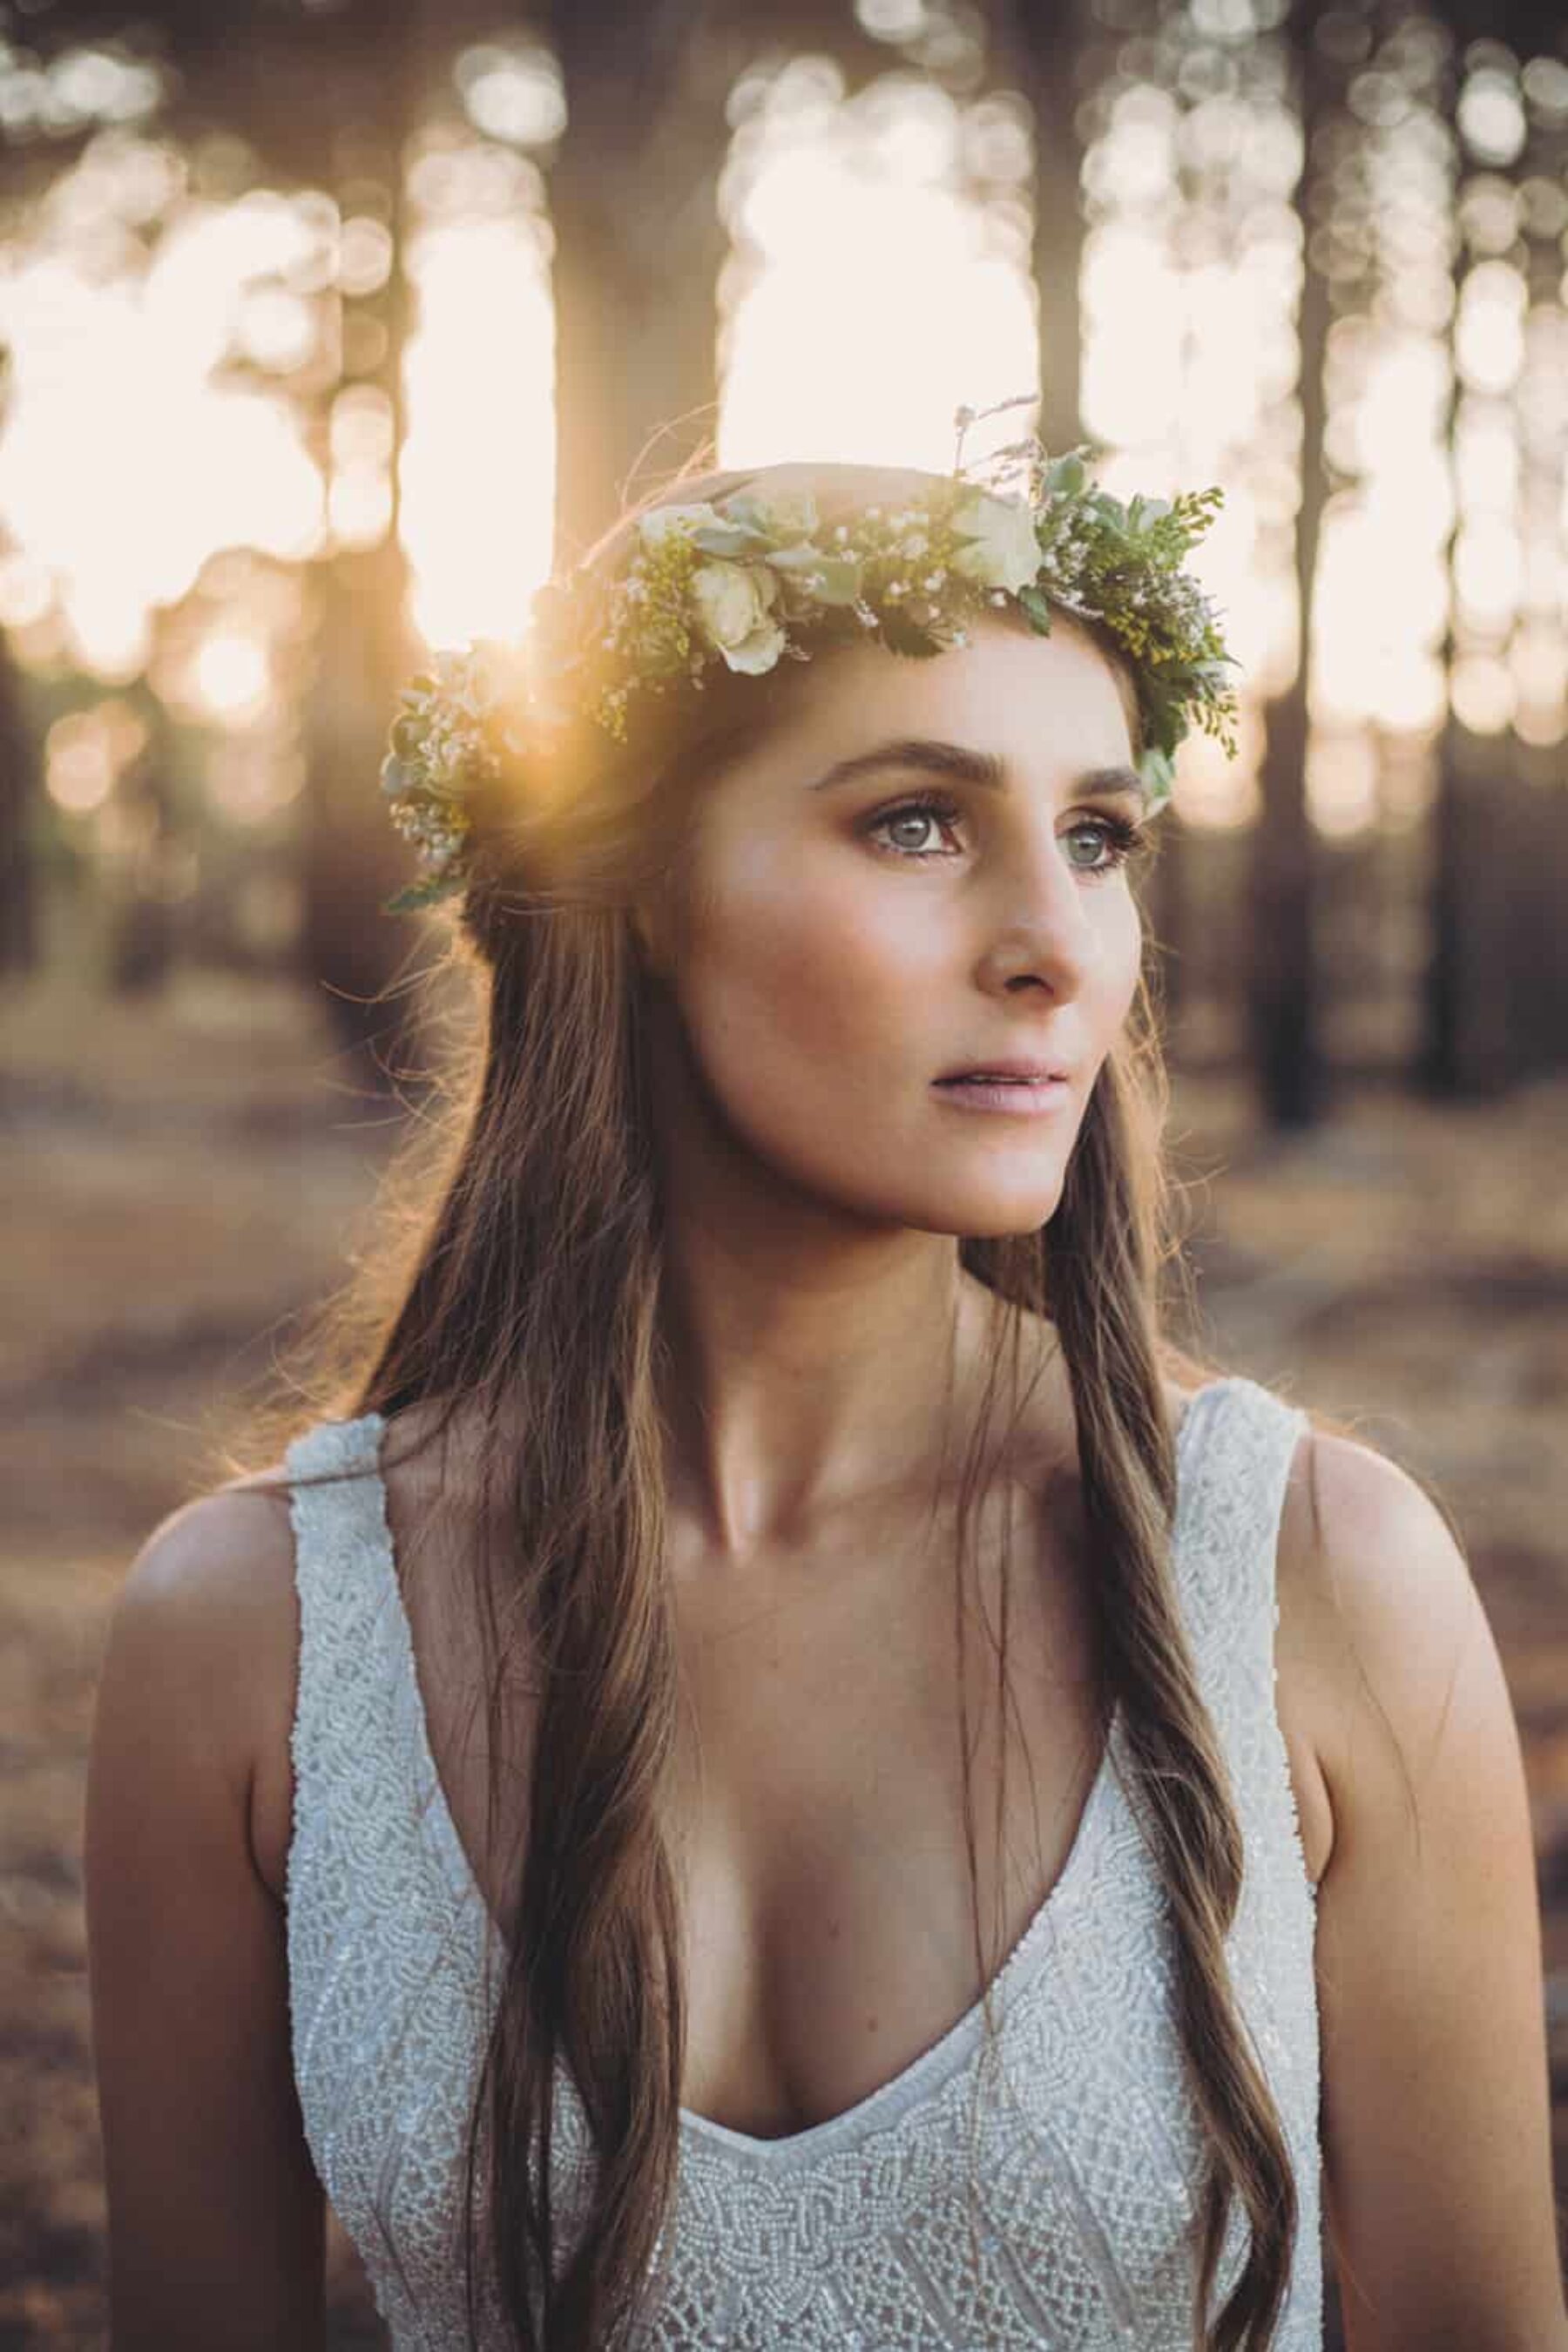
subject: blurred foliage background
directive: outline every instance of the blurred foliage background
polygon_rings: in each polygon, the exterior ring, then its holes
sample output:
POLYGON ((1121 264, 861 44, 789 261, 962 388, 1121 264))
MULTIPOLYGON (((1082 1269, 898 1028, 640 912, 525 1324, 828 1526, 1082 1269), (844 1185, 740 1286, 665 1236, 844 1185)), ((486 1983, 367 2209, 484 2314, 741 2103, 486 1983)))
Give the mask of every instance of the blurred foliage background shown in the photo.
MULTIPOLYGON (((0 5, 0 1112, 7 1237, 0 1277, 0 2347, 101 2340, 103 2252, 80 1915, 80 1776, 106 1610, 130 1554, 158 1517, 213 1473, 216 1444, 292 1328, 368 1239, 377 1183, 421 1101, 439 934, 378 913, 409 867, 374 790, 395 688, 427 647, 518 632, 531 590, 709 436, 729 466, 812 455, 952 463, 953 411, 1037 388, 1038 406, 974 428, 970 456, 1035 424, 1054 451, 1087 439, 1119 496, 1222 484, 1226 505, 1194 559, 1241 663, 1240 757, 1199 736, 1184 745, 1151 895, 1206 1348, 1350 1420, 1439 1487, 1458 1514, 1519 1709, 1539 1840, 1559 2147, 1568 2147, 1568 1608, 1564 1607, 1568 1350, 1568 17, 1515 0, 578 0, 499 9, 466 0, 254 0, 148 5, 0 5)), ((333 2344, 380 2343, 349 2248, 333 2235, 333 2344)))

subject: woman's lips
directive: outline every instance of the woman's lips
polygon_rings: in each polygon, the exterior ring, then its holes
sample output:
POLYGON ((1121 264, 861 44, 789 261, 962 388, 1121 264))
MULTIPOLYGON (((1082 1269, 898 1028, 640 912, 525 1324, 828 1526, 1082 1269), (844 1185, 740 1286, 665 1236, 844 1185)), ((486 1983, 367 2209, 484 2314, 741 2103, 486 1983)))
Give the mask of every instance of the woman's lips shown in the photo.
POLYGON ((1070 1099, 1071 1089, 1065 1079, 1033 1081, 963 1078, 933 1082, 933 1090, 962 1108, 1024 1116, 1045 1114, 1065 1109, 1070 1099))

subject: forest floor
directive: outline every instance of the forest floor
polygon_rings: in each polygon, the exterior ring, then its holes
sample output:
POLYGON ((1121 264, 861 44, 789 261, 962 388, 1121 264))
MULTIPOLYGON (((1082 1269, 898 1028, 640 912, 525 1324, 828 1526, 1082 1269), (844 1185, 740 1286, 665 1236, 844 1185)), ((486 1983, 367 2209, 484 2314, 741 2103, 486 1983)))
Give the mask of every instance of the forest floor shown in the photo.
MULTIPOLYGON (((154 1003, 104 1003, 57 985, 0 994, 0 1173, 6 1206, 0 1312, 0 2349, 96 2346, 103 2342, 103 2210, 84 1954, 79 1821, 92 1699, 110 1601, 135 1548, 167 1510, 222 1473, 221 1447, 295 1316, 338 1285, 405 1119, 353 1076, 316 1012, 291 990, 186 978, 154 1003)), ((1456 1514, 1507 1673, 1521 1729, 1541 1869, 1559 2182, 1568 2190, 1568 1080, 1540 1084, 1495 1105, 1440 1108, 1374 1085, 1345 1089, 1322 1129, 1284 1140, 1261 1133, 1239 1080, 1178 1077, 1170 1125, 1199 1292, 1198 1349, 1352 1425, 1435 1487, 1456 1514)), ((333 2352, 384 2344, 347 2247, 334 2228, 331 2264, 333 2352)))

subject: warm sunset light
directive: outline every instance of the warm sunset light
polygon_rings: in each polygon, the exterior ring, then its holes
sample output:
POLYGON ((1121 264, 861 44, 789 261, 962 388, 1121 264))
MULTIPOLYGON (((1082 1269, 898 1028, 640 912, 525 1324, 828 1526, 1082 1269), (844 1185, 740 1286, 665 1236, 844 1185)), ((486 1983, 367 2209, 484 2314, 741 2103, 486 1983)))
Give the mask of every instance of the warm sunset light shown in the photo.
POLYGON ((65 715, 49 730, 45 747, 47 790, 56 805, 71 815, 83 816, 95 813, 108 801, 121 772, 143 748, 148 738, 145 726, 130 706, 117 698, 106 698, 89 708, 65 715))
POLYGON ((412 611, 427 643, 447 646, 476 636, 510 637, 522 625, 529 595, 545 576, 550 562, 554 478, 552 407, 553 333, 548 284, 536 233, 526 220, 436 223, 420 232, 410 257, 420 321, 407 349, 405 377, 409 427, 401 461, 402 530, 413 570, 412 611))
POLYGON ((233 633, 210 636, 200 649, 195 667, 195 683, 202 699, 215 715, 235 722, 258 710, 267 695, 269 678, 265 649, 253 638, 233 633))
MULTIPOLYGON (((0 610, 25 656, 126 682, 150 662, 158 611, 179 604, 221 550, 252 550, 287 564, 378 545, 394 519, 394 404, 383 382, 344 380, 314 427, 289 384, 322 364, 323 299, 374 296, 397 259, 384 222, 312 190, 182 197, 183 159, 167 144, 122 126, 91 139, 26 236, 0 254, 0 335, 13 351, 12 393, 0 441, 0 610), (143 274, 89 267, 67 230, 83 211, 142 219, 163 205, 170 220, 143 274)), ((721 463, 867 452, 942 468, 953 460, 952 410, 1008 398, 1039 381, 1030 192, 1034 127, 1026 99, 1004 89, 964 101, 915 74, 889 72, 851 98, 833 60, 810 55, 755 68, 737 83, 721 201, 732 247, 717 290, 721 463)), ((1241 671, 1244 757, 1194 736, 1182 749, 1178 791, 1193 822, 1233 826, 1252 810, 1248 713, 1291 678, 1302 652, 1288 548, 1299 493, 1290 400, 1301 256, 1289 195, 1298 160, 1283 96, 1268 82, 1184 109, 1172 91, 1132 80, 1107 99, 1084 163, 1081 404, 1106 487, 1121 497, 1216 480, 1226 499, 1193 566, 1221 610, 1241 671), (1208 168, 1229 232, 1190 236, 1179 174, 1193 162, 1208 168)), ((1517 517, 1519 446, 1508 402, 1531 358, 1521 278, 1501 257, 1468 271, 1448 351, 1437 284, 1411 230, 1412 262, 1384 318, 1346 317, 1330 335, 1328 444, 1347 480, 1325 503, 1311 656, 1316 723, 1429 740, 1442 722, 1448 534, 1456 614, 1488 641, 1463 652, 1450 690, 1468 726, 1490 733, 1512 719, 1543 741, 1562 724, 1562 663, 1528 627, 1528 556, 1517 517), (1465 391, 1450 448, 1445 443, 1455 368, 1465 391)), ((434 121, 410 152, 404 255, 413 324, 403 353, 398 529, 409 558, 408 612, 428 646, 515 635, 550 559, 554 491, 554 357, 548 177, 524 150, 560 134, 564 105, 554 63, 538 45, 498 39, 464 48, 453 64, 468 121, 434 121)), ((232 726, 268 690, 266 652, 246 634, 213 634, 193 672, 195 705, 232 726)), ((1436 161, 1412 127, 1392 126, 1384 151, 1406 202, 1441 200, 1436 161)), ((1466 100, 1489 140, 1513 136, 1512 98, 1480 79, 1466 100)), ((1368 804, 1339 784, 1313 785, 1319 821, 1331 833, 1368 804)), ((972 429, 971 459, 1026 425, 1016 411, 972 429)), ((1468 198, 1480 236, 1497 181, 1480 179, 1468 198)))
POLYGON ((270 395, 212 382, 247 273, 283 262, 298 246, 298 227, 281 199, 196 208, 163 239, 142 280, 101 284, 66 251, 11 249, 0 254, 0 337, 12 350, 11 395, 0 444, 0 526, 31 562, 50 571, 83 667, 109 676, 133 674, 144 659, 149 610, 178 602, 218 548, 248 545, 298 561, 320 543, 321 485, 289 411, 270 395))
MULTIPOLYGON (((851 458, 874 448, 890 461, 948 468, 953 458, 952 411, 963 401, 976 408, 1029 388, 1037 375, 1036 324, 1026 249, 1014 212, 984 213, 958 189, 963 121, 956 104, 939 90, 888 81, 847 102, 826 59, 801 59, 780 74, 736 138, 727 217, 737 251, 730 271, 735 293, 719 340, 725 368, 718 439, 721 464, 739 466, 794 456, 851 458)), ((970 438, 970 457, 1008 436, 994 419, 970 438)), ((1017 170, 1027 170, 1028 149, 1015 127, 1017 170)))
POLYGON ((0 0, 0 2346, 521 2343, 547 2331, 663 2352, 942 2344, 1191 2346, 1194 2321, 1295 2352, 1459 2340, 1568 2352, 1561 2239, 1568 2099, 1568 52, 1547 10, 1445 0, 748 0, 732 6, 0 0), (759 471, 911 469, 934 497, 822 495, 816 519, 759 471), (997 627, 1022 667, 977 698, 997 627))

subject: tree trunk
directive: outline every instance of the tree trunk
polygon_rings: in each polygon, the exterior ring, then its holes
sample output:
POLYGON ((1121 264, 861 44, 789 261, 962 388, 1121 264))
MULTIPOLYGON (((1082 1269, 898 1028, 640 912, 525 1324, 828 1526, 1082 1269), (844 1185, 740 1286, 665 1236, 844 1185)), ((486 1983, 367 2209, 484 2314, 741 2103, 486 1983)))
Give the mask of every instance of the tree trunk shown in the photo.
POLYGON ((728 44, 714 41, 710 3, 557 0, 551 30, 564 78, 569 120, 549 178, 553 230, 557 400, 556 568, 568 569, 615 520, 624 501, 662 478, 716 430, 716 283, 726 244, 716 201, 728 136, 724 107, 735 64, 728 44))
POLYGON ((764 53, 825 52, 837 61, 851 89, 897 61, 861 31, 846 0, 801 0, 784 9, 773 0, 552 0, 548 27, 565 80, 568 122, 549 178, 554 231, 557 408, 556 570, 580 560, 623 509, 718 436, 717 284, 729 243, 718 197, 731 137, 727 101, 742 71, 764 53))
POLYGON ((1080 282, 1084 234, 1080 184, 1083 152, 1076 116, 1081 100, 1086 27, 1077 1, 1052 16, 1021 4, 1011 10, 1005 28, 1010 58, 1033 111, 1035 125, 1034 277, 1037 307, 1040 398, 1038 435, 1054 456, 1084 439, 1081 415, 1081 349, 1080 282))
POLYGON ((1314 857, 1306 786, 1306 760, 1310 730, 1308 695, 1316 572, 1324 499, 1325 365, 1330 299, 1327 279, 1312 264, 1310 196, 1331 97, 1310 11, 1292 24, 1303 134, 1303 166, 1295 198, 1302 229, 1303 272, 1299 329, 1302 422, 1301 493, 1296 538, 1300 654, 1292 683, 1265 710, 1266 739, 1259 776, 1261 811, 1250 844, 1246 1023, 1256 1092, 1264 1118, 1276 1129, 1310 1126, 1324 1114, 1327 1077, 1318 1032, 1312 934, 1314 857))
MULTIPOLYGON (((418 646, 405 611, 408 567, 398 530, 400 502, 395 458, 387 531, 373 548, 332 552, 313 568, 319 625, 305 707, 308 772, 301 822, 300 968, 319 988, 342 1041, 361 1052, 374 1084, 405 1061, 412 1032, 410 997, 393 989, 417 934, 383 911, 384 900, 409 877, 409 850, 387 822, 377 780, 398 690, 417 661, 418 646)), ((394 448, 400 459, 405 435, 402 369, 411 307, 404 264, 407 231, 404 185, 405 156, 430 65, 422 43, 423 10, 387 6, 379 40, 367 47, 363 30, 336 88, 333 125, 324 126, 316 172, 328 189, 373 167, 389 191, 395 261, 388 285, 370 300, 385 332, 384 353, 371 376, 391 402, 394 448)))
POLYGON ((39 955, 39 929, 34 834, 40 782, 40 754, 22 709, 16 668, 4 640, 0 635, 0 973, 21 973, 32 970, 39 955))

